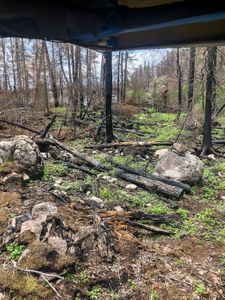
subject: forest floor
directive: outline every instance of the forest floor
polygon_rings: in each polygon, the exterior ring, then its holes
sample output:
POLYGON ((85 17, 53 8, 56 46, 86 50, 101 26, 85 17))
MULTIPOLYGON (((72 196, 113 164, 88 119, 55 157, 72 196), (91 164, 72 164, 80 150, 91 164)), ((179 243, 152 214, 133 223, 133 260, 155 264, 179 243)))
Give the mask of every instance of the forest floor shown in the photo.
MULTIPOLYGON (((108 257, 102 257, 93 251, 84 254, 76 262, 74 266, 63 275, 64 279, 51 282, 63 299, 80 300, 78 299, 102 300, 130 299, 137 300, 157 300, 208 299, 215 300, 225 299, 225 161, 223 157, 202 157, 205 167, 203 180, 194 186, 190 194, 186 194, 174 205, 165 201, 165 197, 138 187, 132 191, 126 187, 128 183, 115 177, 113 172, 102 173, 96 172, 92 175, 70 168, 60 163, 55 163, 45 158, 44 173, 43 179, 31 181, 23 185, 13 182, 0 186, 0 237, 5 231, 7 224, 13 217, 30 211, 35 204, 46 201, 57 202, 60 212, 68 221, 91 225, 94 210, 89 200, 94 196, 102 200, 101 205, 97 210, 101 215, 106 216, 115 213, 124 213, 132 211, 142 211, 149 214, 169 216, 167 222, 159 227, 173 232, 170 236, 154 233, 116 221, 108 221, 108 225, 112 226, 114 233, 110 246, 110 253, 108 257), (51 193, 51 188, 56 188, 71 201, 60 204, 51 193)), ((76 128, 75 136, 72 127, 64 126, 61 130, 60 136, 65 138, 63 142, 72 148, 83 151, 106 165, 111 161, 153 173, 157 160, 154 154, 158 147, 130 147, 114 149, 93 150, 85 148, 88 144, 95 144, 92 126, 80 126, 76 128)), ((185 120, 185 115, 181 115, 178 122, 174 113, 160 113, 149 109, 130 116, 124 116, 126 122, 137 122, 135 130, 144 134, 138 135, 134 132, 118 132, 117 136, 125 139, 143 141, 175 141, 185 120)), ((5 271, 4 266, 11 264, 12 256, 9 249, 1 252, 0 292, 6 296, 0 299, 59 299, 49 286, 37 279, 35 275, 22 273, 17 270, 5 271)), ((191 152, 197 154, 201 144, 202 137, 198 130, 185 128, 177 141, 187 145, 191 152)), ((27 124, 32 124, 32 128, 40 130, 49 121, 41 114, 33 119, 27 120, 27 124)), ((0 133, 5 135, 28 134, 24 130, 6 127, 0 133)), ((58 117, 50 134, 57 136, 62 119, 58 117)), ((216 138, 225 139, 225 127, 223 129, 215 129, 213 133, 216 138)), ((60 108, 55 111, 59 116, 64 114, 64 108, 60 108)), ((152 225, 151 221, 144 220, 144 225, 152 225)), ((220 127, 223 127, 225 122, 221 119, 220 127)), ((95 118, 101 122, 101 118, 98 114, 95 118)), ((15 244, 19 253, 20 244, 15 244)))

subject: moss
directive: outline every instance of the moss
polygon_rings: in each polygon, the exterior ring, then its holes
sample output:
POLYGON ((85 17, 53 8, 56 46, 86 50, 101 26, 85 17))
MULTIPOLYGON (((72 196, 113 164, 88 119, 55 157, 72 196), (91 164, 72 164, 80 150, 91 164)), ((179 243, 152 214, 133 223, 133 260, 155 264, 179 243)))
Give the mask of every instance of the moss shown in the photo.
POLYGON ((3 289, 5 289, 9 290, 10 295, 15 296, 16 296, 16 299, 28 299, 32 300, 47 299, 52 299, 53 296, 52 291, 43 286, 36 278, 30 275, 26 275, 21 272, 14 271, 8 270, 0 269, 0 284, 3 289))

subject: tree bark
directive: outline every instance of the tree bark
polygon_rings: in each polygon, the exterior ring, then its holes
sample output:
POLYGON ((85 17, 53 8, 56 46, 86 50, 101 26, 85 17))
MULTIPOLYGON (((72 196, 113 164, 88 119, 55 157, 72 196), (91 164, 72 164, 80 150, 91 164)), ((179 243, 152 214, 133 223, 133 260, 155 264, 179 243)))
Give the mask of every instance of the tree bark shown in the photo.
POLYGON ((49 54, 46 42, 44 41, 42 41, 45 53, 48 69, 50 81, 52 93, 54 101, 54 106, 57 107, 59 106, 58 94, 56 81, 55 78, 52 64, 49 57, 49 54))
POLYGON ((188 86, 188 111, 191 111, 193 106, 193 98, 194 88, 195 70, 195 55, 196 49, 192 47, 190 49, 189 66, 188 86))
POLYGON ((175 198, 179 198, 183 195, 184 191, 184 190, 178 187, 173 186, 165 183, 141 176, 135 174, 127 173, 122 170, 118 168, 116 170, 116 175, 121 178, 129 182, 135 183, 136 184, 148 190, 153 191, 164 194, 168 196, 171 196, 175 198))
POLYGON ((180 62, 180 52, 178 47, 177 49, 177 57, 176 55, 177 61, 176 59, 177 65, 177 70, 178 86, 178 100, 179 114, 181 113, 182 109, 182 74, 180 62))
POLYGON ((111 143, 113 139, 113 134, 112 115, 112 53, 110 52, 105 52, 104 55, 104 89, 105 119, 105 125, 106 129, 105 138, 106 143, 111 143))
POLYGON ((202 155, 206 155, 206 154, 210 153, 212 146, 212 135, 211 131, 212 125, 212 111, 213 103, 215 100, 215 81, 216 61, 216 57, 217 47, 209 47, 208 50, 207 72, 206 87, 206 95, 205 112, 204 131, 203 136, 202 155))

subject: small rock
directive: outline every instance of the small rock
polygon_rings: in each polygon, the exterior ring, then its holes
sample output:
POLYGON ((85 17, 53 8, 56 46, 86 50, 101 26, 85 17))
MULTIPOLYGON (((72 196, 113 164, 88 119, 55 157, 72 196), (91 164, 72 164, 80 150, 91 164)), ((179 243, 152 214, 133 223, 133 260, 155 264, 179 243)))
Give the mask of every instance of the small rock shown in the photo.
POLYGON ((133 184, 128 184, 128 186, 127 184, 125 188, 129 190, 133 190, 137 189, 137 185, 133 184))
POLYGON ((86 194, 88 197, 91 193, 91 191, 87 191, 86 194))
POLYGON ((11 225, 14 232, 17 232, 21 230, 22 223, 27 222, 25 221, 31 220, 31 215, 29 214, 22 214, 24 215, 20 215, 13 218, 11 222, 11 225))
POLYGON ((59 237, 49 237, 48 242, 48 244, 52 246, 54 248, 61 254, 65 254, 67 250, 67 242, 61 238, 59 237))
POLYGON ((43 159, 47 159, 48 157, 48 153, 42 152, 41 155, 43 159))
POLYGON ((121 206, 117 205, 119 206, 116 206, 115 205, 114 210, 118 212, 123 212, 124 210, 121 206))
POLYGON ((94 150, 93 152, 92 150, 92 154, 97 154, 98 152, 94 150))
POLYGON ((93 233, 93 227, 91 226, 81 226, 76 233, 73 239, 74 239, 73 243, 78 243, 80 242, 89 236, 93 233))
POLYGON ((57 214, 58 211, 57 206, 50 202, 43 202, 35 205, 32 210, 32 215, 34 219, 38 218, 47 219, 45 218, 49 215, 53 215, 57 214))
POLYGON ((30 179, 30 178, 25 172, 23 175, 23 180, 24 182, 28 182, 30 179))
POLYGON ((103 178, 101 179, 103 179, 110 183, 113 183, 117 181, 117 179, 106 175, 101 177, 103 178))
POLYGON ((158 157, 159 158, 163 157, 164 155, 168 153, 169 149, 159 149, 155 151, 154 156, 158 157))
POLYGON ((39 218, 39 219, 30 220, 26 221, 23 223, 22 224, 20 232, 20 238, 19 236, 20 242, 27 244, 31 244, 33 241, 38 240, 40 239, 44 224, 44 222, 43 218, 39 218))
POLYGON ((101 198, 94 196, 93 196, 89 199, 99 204, 103 204, 103 200, 101 198))
POLYGON ((217 160, 214 154, 209 154, 208 157, 210 159, 216 161, 217 160))
POLYGON ((221 198, 221 199, 225 201, 225 196, 223 195, 219 197, 221 198))

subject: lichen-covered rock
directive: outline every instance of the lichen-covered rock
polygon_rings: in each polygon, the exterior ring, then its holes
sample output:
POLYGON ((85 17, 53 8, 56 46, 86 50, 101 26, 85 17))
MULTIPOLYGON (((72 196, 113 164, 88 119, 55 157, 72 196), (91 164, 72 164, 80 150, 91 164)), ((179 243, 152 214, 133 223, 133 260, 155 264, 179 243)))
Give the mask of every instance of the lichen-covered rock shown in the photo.
POLYGON ((187 153, 184 155, 180 155, 177 153, 173 151, 169 151, 169 152, 162 156, 156 166, 156 174, 162 175, 169 178, 180 181, 188 183, 193 184, 197 182, 202 179, 204 167, 204 165, 200 159, 196 156, 189 153, 187 153))
POLYGON ((26 136, 22 135, 6 140, 0 141, 0 165, 8 161, 13 161, 21 170, 23 172, 27 174, 32 178, 39 177, 43 175, 43 163, 41 155, 37 145, 32 139, 26 136))

